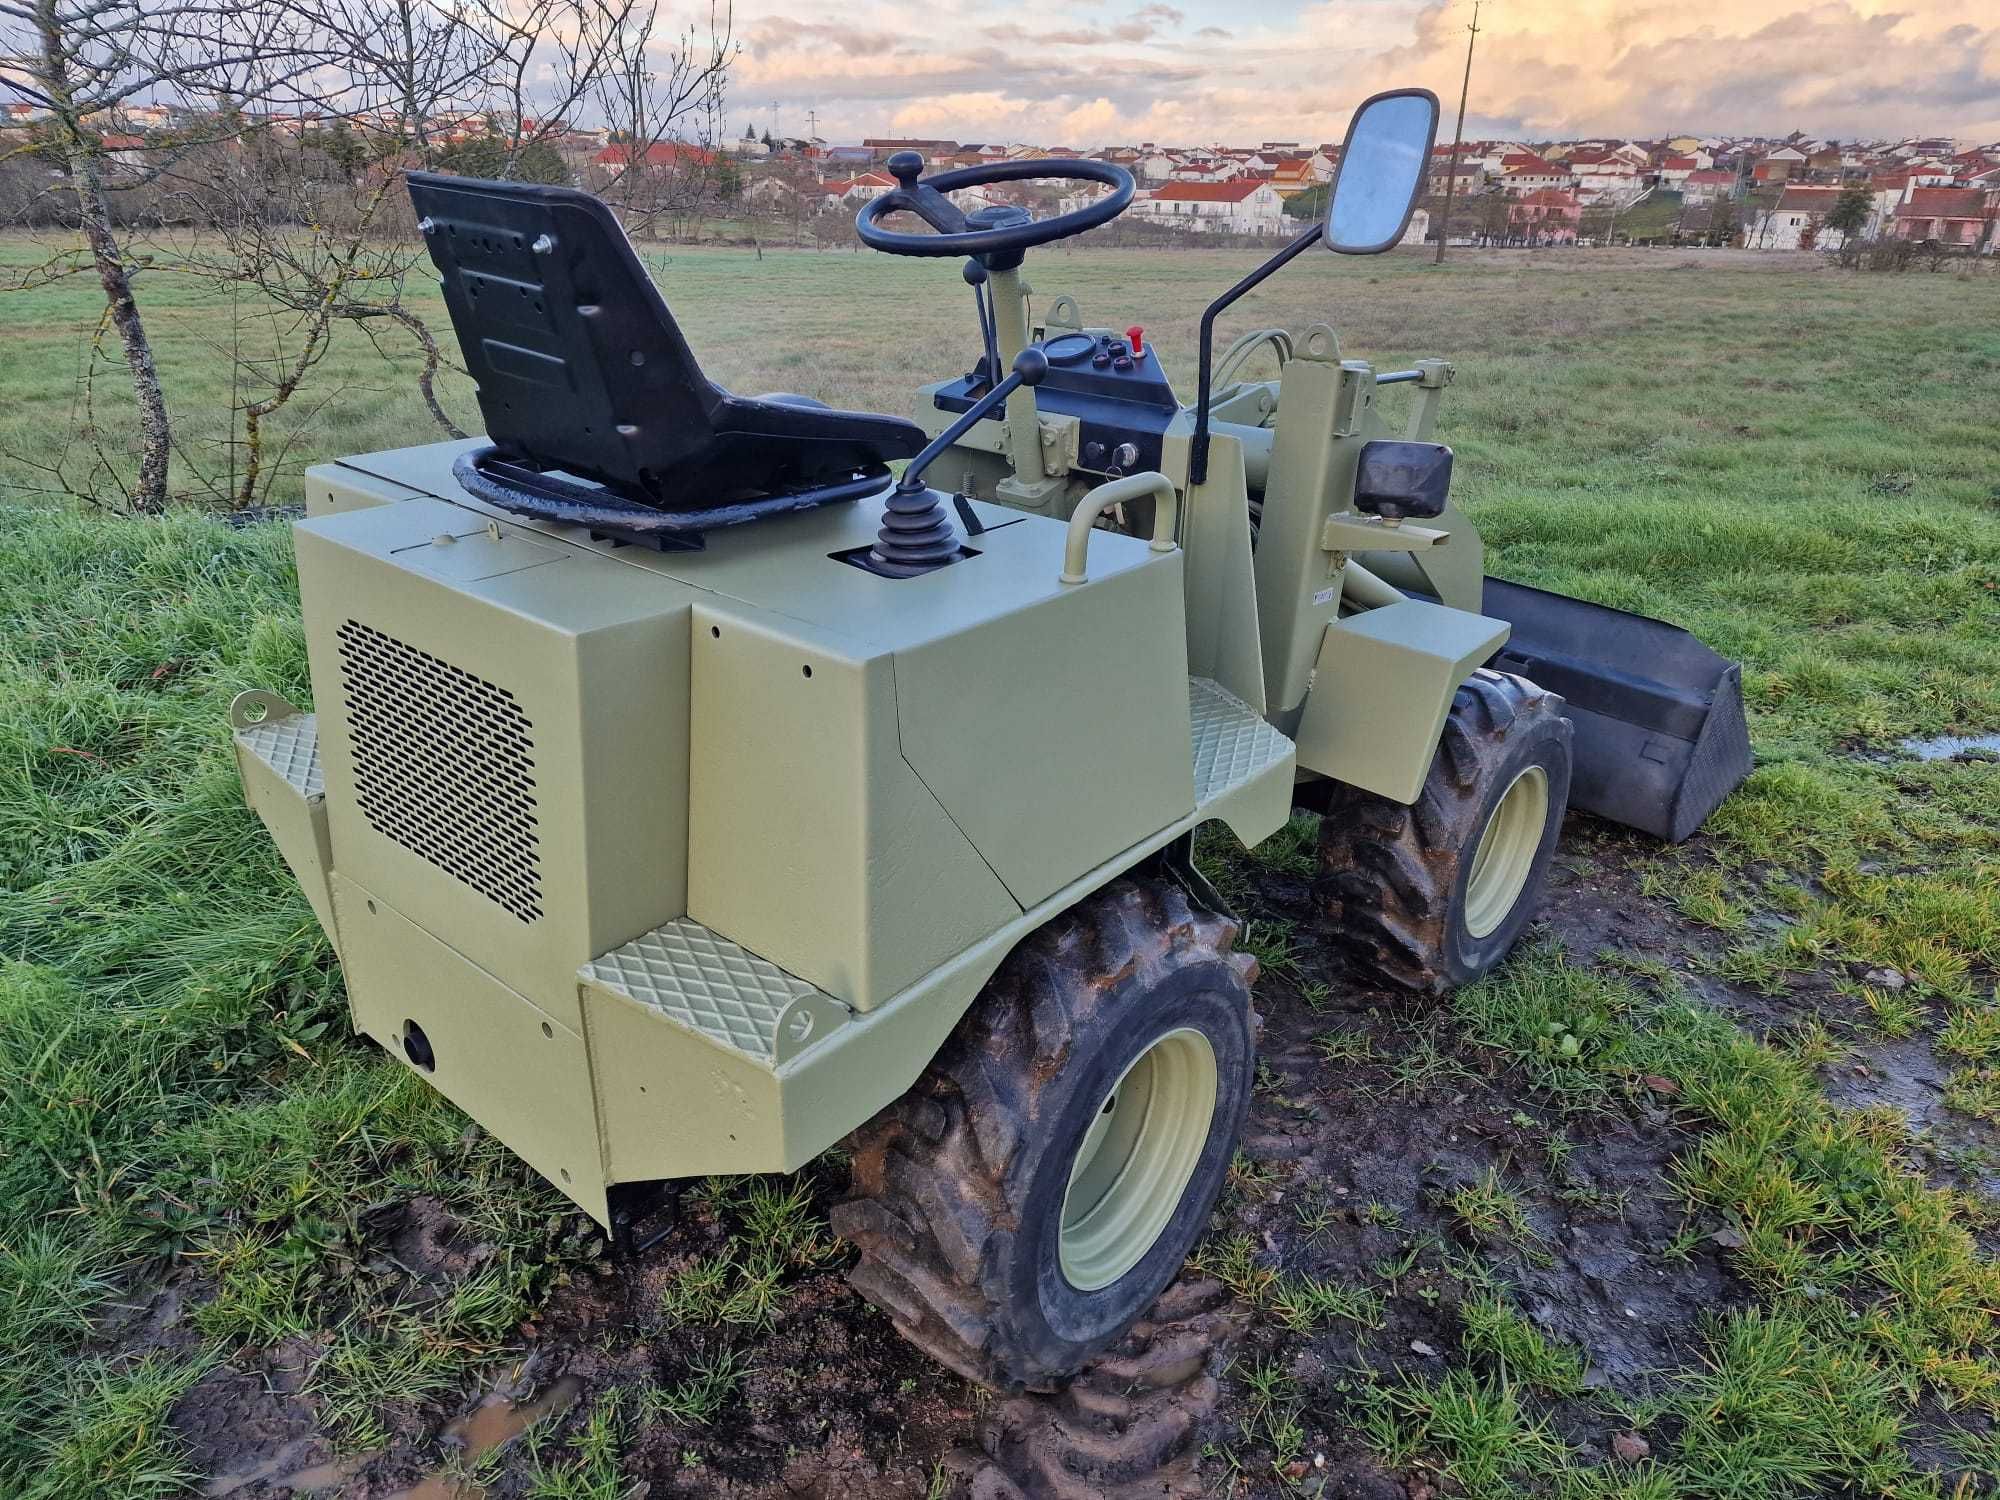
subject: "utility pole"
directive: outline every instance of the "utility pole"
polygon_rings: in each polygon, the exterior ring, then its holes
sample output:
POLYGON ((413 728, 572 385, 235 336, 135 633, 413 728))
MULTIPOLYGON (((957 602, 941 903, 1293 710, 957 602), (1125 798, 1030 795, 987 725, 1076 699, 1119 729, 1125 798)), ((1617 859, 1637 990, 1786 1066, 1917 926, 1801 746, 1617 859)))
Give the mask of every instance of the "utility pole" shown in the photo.
POLYGON ((1474 0, 1473 16, 1469 29, 1467 53, 1446 189, 1443 220, 1439 228, 1435 264, 1442 264, 1448 239, 1460 152, 1474 46, 1479 30, 1478 20, 1481 0, 1474 0))

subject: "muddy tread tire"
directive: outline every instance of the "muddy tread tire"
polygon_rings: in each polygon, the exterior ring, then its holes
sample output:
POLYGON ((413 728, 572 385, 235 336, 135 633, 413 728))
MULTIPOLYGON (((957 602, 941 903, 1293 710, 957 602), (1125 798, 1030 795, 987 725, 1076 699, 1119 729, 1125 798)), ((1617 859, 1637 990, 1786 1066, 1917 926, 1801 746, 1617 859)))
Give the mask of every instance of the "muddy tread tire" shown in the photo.
POLYGON ((832 1228, 862 1251, 849 1282, 888 1315, 908 1340, 970 1380, 999 1391, 1050 1390, 1128 1331, 1177 1273, 1213 1206, 1241 1129, 1254 1076, 1257 1020, 1248 998, 1257 960, 1232 951, 1236 923, 1192 907, 1181 889, 1164 881, 1120 880, 1026 938, 1010 955, 916 1085, 851 1137, 852 1196, 833 1208, 832 1228), (1135 1000, 1160 1001, 1162 1015, 1189 1004, 1226 1019, 1214 1120, 1193 1176, 1173 1219, 1138 1264, 1101 1292, 1082 1294, 1088 1309, 1059 1329, 1046 1302, 1047 1259, 1061 1200, 1076 1139, 1122 1067, 1101 1079, 1094 1070, 1139 1027, 1157 1024, 1135 1000))
POLYGON ((1198 1500, 1204 1491, 1199 1472, 1201 1448, 1219 1423, 1220 1376, 1242 1327, 1227 1289, 1215 1281, 1183 1279, 1170 1286, 1139 1323, 1055 1396, 1021 1395, 995 1405, 981 1428, 981 1453, 960 1461, 972 1500, 1198 1500))
POLYGON ((1349 785, 1336 785, 1321 824, 1318 891, 1328 944, 1338 965, 1357 981, 1433 996, 1470 982, 1500 962, 1534 912, 1567 804, 1573 726, 1559 697, 1518 676, 1480 668, 1457 690, 1435 758, 1416 803, 1407 806, 1349 785), (1495 803, 1523 768, 1539 759, 1549 776, 1549 812, 1532 868, 1514 906, 1495 930, 1475 940, 1462 921, 1467 864, 1495 803))

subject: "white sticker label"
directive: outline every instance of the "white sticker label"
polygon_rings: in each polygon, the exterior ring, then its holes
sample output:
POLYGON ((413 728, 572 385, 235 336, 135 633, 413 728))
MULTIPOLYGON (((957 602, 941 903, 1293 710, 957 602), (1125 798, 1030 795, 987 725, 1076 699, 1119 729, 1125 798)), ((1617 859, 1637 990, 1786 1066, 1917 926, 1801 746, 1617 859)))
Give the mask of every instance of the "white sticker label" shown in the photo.
POLYGON ((1339 596, 1340 589, 1336 586, 1322 589, 1313 596, 1313 605, 1318 606, 1323 606, 1332 602, 1339 596))

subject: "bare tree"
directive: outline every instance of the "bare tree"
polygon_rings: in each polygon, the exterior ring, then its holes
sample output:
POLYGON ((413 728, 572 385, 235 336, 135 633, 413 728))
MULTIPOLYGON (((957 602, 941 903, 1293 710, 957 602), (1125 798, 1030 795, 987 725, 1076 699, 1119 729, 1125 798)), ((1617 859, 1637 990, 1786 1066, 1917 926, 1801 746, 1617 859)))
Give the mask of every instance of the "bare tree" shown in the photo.
POLYGON ((192 232, 164 258, 172 272, 206 282, 231 298, 233 343, 223 353, 236 367, 238 398, 229 446, 227 484, 210 483, 238 509, 264 502, 276 473, 270 464, 264 424, 296 397, 330 349, 337 327, 350 324, 376 340, 376 330, 394 328, 411 337, 421 355, 418 386, 435 420, 451 436, 463 436, 438 401, 435 380, 444 358, 426 323, 404 300, 409 273, 420 253, 403 233, 384 233, 391 205, 398 204, 404 154, 394 133, 366 136, 329 129, 293 135, 265 131, 245 140, 234 172, 198 172, 175 184, 173 197, 192 232), (246 353, 234 336, 239 294, 247 289, 270 330, 270 349, 246 353))
POLYGON ((140 436, 139 470, 126 489, 126 502, 135 510, 156 511, 166 504, 172 427, 149 336, 133 286, 133 269, 116 226, 106 187, 107 155, 102 133, 123 105, 199 93, 239 101, 281 95, 319 60, 290 17, 267 0, 0 0, 0 87, 47 110, 46 149, 63 166, 83 244, 76 255, 54 257, 21 280, 28 286, 87 269, 94 270, 106 298, 106 320, 118 339, 131 380, 140 436))
MULTIPOLYGON (((236 506, 258 503, 274 478, 265 425, 305 388, 343 326, 380 343, 385 333, 415 343, 420 392, 443 431, 459 434, 435 389, 446 356, 404 292, 422 256, 402 189, 403 172, 419 167, 556 180, 570 173, 560 149, 572 142, 583 110, 608 107, 637 152, 627 191, 643 223, 713 189, 712 133, 734 51, 726 8, 672 39, 651 0, 0 0, 0 84, 47 109, 50 122, 18 187, 45 158, 61 164, 83 242, 15 281, 25 287, 95 268, 106 290, 106 327, 117 332, 131 376, 142 444, 138 475, 120 498, 133 509, 154 511, 166 503, 169 456, 201 468, 175 435, 133 285, 135 270, 183 275, 217 288, 239 329, 246 299, 262 332, 249 356, 234 333, 225 354, 237 367, 226 480, 206 483, 236 506), (122 105, 168 99, 181 105, 181 128, 145 143, 146 210, 155 227, 137 256, 114 207, 135 208, 135 194, 112 191, 114 145, 103 138, 122 105), (656 172, 661 145, 673 168, 656 172)), ((99 452, 90 489, 94 498, 113 457, 99 452)), ((84 363, 84 400, 98 365, 84 363)))
POLYGON ((692 23, 671 38, 661 30, 657 12, 650 8, 617 30, 595 91, 599 108, 611 126, 612 140, 623 158, 611 188, 631 231, 653 233, 661 216, 677 217, 699 207, 719 183, 719 135, 729 70, 738 49, 733 39, 733 10, 712 0, 706 29, 692 23))
POLYGON ((544 180, 568 174, 555 148, 600 80, 617 37, 652 16, 630 0, 284 0, 296 23, 345 60, 315 128, 263 135, 243 157, 255 170, 193 174, 181 186, 186 221, 200 229, 174 257, 175 268, 226 288, 249 287, 285 318, 280 353, 238 361, 255 396, 237 405, 242 437, 230 447, 229 501, 238 508, 258 503, 275 475, 266 462, 265 423, 298 395, 344 325, 376 342, 391 329, 413 340, 421 358, 416 380, 428 410, 447 435, 464 436, 439 400, 435 380, 446 359, 426 322, 406 301, 406 287, 424 252, 412 233, 401 180, 409 167, 442 168, 504 178, 540 166, 544 180))

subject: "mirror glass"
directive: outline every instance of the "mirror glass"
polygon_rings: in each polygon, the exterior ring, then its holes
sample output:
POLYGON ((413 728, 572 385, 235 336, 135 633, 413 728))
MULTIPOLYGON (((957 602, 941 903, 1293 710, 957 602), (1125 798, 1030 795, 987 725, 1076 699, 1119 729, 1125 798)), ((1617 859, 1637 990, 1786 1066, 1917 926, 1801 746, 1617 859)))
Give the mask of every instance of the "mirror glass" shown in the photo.
POLYGON ((1407 91, 1380 96, 1365 103, 1353 118, 1329 204, 1325 240, 1331 250, 1352 254, 1373 253, 1390 248, 1401 236, 1416 197, 1421 192, 1438 121, 1438 101, 1426 91, 1407 91))

